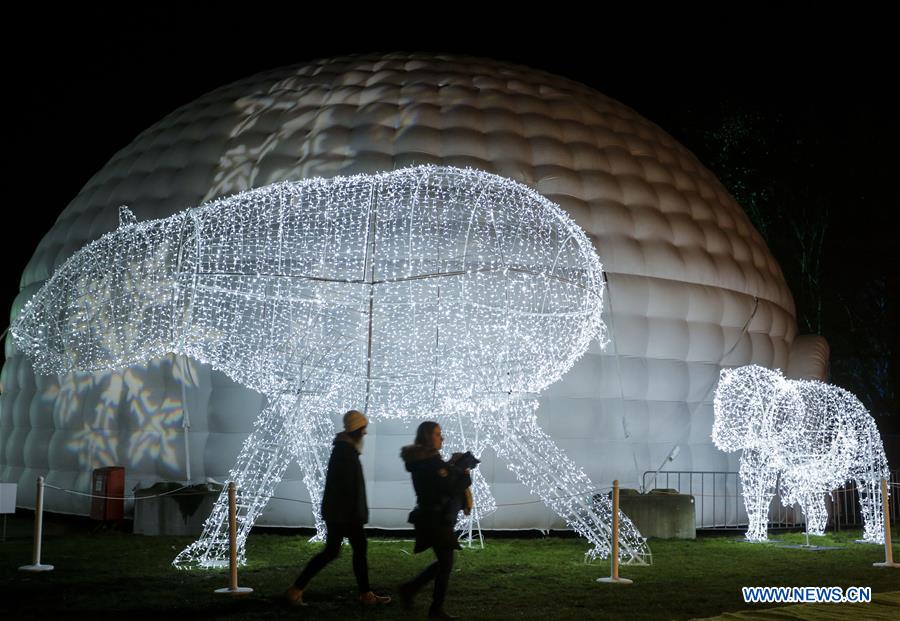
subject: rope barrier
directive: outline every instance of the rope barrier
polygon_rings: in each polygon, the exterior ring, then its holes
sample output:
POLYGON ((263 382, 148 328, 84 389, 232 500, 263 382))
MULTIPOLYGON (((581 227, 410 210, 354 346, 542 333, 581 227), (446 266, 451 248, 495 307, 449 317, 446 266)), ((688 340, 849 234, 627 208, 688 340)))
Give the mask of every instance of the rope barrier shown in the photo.
MULTIPOLYGON (((137 501, 158 498, 175 494, 192 486, 187 485, 152 496, 105 496, 63 488, 44 483, 44 487, 75 495, 106 500, 126 500, 137 501)), ((612 490, 612 487, 603 487, 591 491, 562 496, 558 496, 559 499, 573 498, 587 495, 591 495, 612 490)), ((508 503, 495 503, 496 508, 520 506, 544 503, 542 499, 528 501, 508 503)), ((286 497, 271 496, 269 500, 278 500, 311 505, 313 501, 286 497)), ((368 507, 372 510, 410 511, 410 507, 368 507)), ((844 492, 853 492, 859 489, 855 486, 834 489, 829 494, 844 492)), ((206 495, 219 492, 189 492, 180 494, 180 496, 206 495)), ((900 483, 888 483, 888 487, 900 488, 900 483)))
MULTIPOLYGON (((45 487, 71 494, 95 498, 110 500, 131 500, 135 501, 149 499, 157 498, 173 494, 190 486, 186 485, 174 490, 170 490, 154 496, 137 496, 133 495, 129 496, 103 496, 59 487, 44 483, 45 487)), ((199 491, 194 493, 183 494, 185 495, 205 495, 207 494, 199 491)))
MULTIPOLYGON (((135 501, 158 498, 174 494, 191 486, 186 485, 179 488, 151 496, 105 496, 58 487, 45 483, 45 487, 75 495, 93 498, 116 500, 131 500, 135 501)), ((578 497, 590 494, 594 495, 598 493, 611 490, 610 486, 585 492, 557 497, 561 499, 578 497)), ((498 508, 503 507, 520 506, 543 503, 543 500, 528 501, 511 503, 499 503, 494 506, 498 508)), ((269 500, 279 500, 311 505, 313 501, 300 499, 272 496, 269 500)), ((385 510, 410 511, 411 507, 369 507, 370 510, 385 510)), ((191 496, 196 495, 207 496, 215 492, 189 492, 178 495, 182 496, 191 496)))

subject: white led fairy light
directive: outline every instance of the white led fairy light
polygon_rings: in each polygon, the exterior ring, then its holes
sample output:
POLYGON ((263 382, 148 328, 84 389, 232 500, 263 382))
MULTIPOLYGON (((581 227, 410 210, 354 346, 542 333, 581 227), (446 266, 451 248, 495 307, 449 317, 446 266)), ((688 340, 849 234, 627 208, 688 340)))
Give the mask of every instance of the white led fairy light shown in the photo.
POLYGON ((765 541, 767 537, 768 510, 779 475, 781 501, 786 507, 798 502, 806 517, 807 533, 817 535, 824 534, 827 518, 824 495, 853 479, 858 490, 864 521, 864 540, 884 543, 884 519, 881 502, 880 479, 888 476, 888 464, 875 422, 853 393, 822 382, 786 379, 780 372, 753 365, 722 371, 714 400, 715 417, 712 438, 717 447, 725 451, 742 450, 740 475, 749 522, 747 538, 753 541, 765 541))
MULTIPOLYGON (((72 255, 25 307, 11 328, 18 346, 31 356, 38 371, 50 373, 119 368, 174 351, 207 363, 269 398, 230 475, 239 488, 239 550, 291 460, 299 461, 312 500, 320 498, 333 428, 330 415, 363 406, 370 418, 461 420, 458 449, 494 447, 518 477, 592 543, 589 557, 608 555, 611 504, 605 496, 592 497, 594 486, 535 423, 536 395, 563 375, 595 339, 607 342, 602 316, 603 267, 584 232, 556 205, 516 182, 476 170, 423 166, 375 175, 281 183, 232 196, 159 220, 137 223, 124 211, 119 228, 72 255)), ((211 566, 228 557, 224 495, 216 504, 200 539, 179 555, 175 564, 211 566)), ((638 561, 648 553, 642 536, 622 516, 622 557, 638 561)), ((483 479, 474 486, 482 517, 495 506, 483 479)), ((313 501, 319 534, 325 529, 313 501)))

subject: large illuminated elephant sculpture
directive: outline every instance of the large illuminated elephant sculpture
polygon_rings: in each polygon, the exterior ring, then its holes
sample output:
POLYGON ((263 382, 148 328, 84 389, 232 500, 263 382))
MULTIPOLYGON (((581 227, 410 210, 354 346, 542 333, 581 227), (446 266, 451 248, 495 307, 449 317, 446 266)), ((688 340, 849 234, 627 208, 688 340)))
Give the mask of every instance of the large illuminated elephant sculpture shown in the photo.
POLYGON ((880 480, 888 475, 888 465, 875 421, 852 393, 835 386, 816 381, 786 379, 780 371, 749 365, 721 372, 714 400, 715 417, 712 438, 717 447, 724 451, 742 450, 740 476, 749 522, 747 538, 753 541, 766 541, 769 506, 780 477, 780 500, 786 507, 798 502, 806 517, 807 533, 823 535, 827 520, 825 494, 851 480, 855 481, 864 520, 864 540, 883 544, 884 538, 880 480))
MULTIPOLYGON (((516 476, 592 544, 589 557, 609 554, 612 504, 536 424, 537 395, 570 368, 594 339, 607 340, 601 314, 604 281, 598 257, 586 235, 558 206, 519 183, 478 171, 425 166, 372 175, 280 183, 226 198, 158 220, 136 223, 126 210, 120 227, 74 254, 33 297, 11 327, 16 342, 45 374, 122 367, 174 352, 209 364, 269 399, 230 474, 237 484, 240 557, 248 534, 292 460, 302 467, 319 528, 324 528, 318 512, 333 429, 331 416, 355 406, 374 419, 441 420, 461 449, 495 448, 516 476)), ((206 523, 202 537, 178 556, 177 566, 213 566, 227 558, 226 500, 223 494, 206 523)), ((640 560, 648 553, 644 540, 624 514, 620 517, 622 558, 640 560)), ((488 495, 483 479, 475 494, 488 495)))

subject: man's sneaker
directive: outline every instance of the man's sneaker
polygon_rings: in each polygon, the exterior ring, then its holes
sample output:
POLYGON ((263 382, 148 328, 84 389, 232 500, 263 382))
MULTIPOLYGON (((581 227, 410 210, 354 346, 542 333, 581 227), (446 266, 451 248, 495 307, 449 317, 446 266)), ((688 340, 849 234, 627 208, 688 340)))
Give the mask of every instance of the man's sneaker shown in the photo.
POLYGON ((360 603, 367 606, 374 605, 382 605, 390 603, 391 599, 389 596, 377 596, 374 592, 370 591, 360 595, 359 598, 360 603))
POLYGON ((448 613, 442 609, 430 609, 428 615, 428 619, 436 619, 446 621, 451 621, 458 618, 456 615, 452 615, 448 613))
POLYGON ((294 607, 304 607, 308 605, 303 600, 303 590, 292 586, 285 593, 284 597, 288 605, 294 607))

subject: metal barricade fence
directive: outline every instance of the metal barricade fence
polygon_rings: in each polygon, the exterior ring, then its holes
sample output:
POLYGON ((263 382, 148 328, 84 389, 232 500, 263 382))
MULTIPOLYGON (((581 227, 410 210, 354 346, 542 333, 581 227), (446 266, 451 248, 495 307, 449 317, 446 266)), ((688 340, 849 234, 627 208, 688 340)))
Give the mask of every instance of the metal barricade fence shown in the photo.
MULTIPOLYGON (((679 493, 692 495, 695 500, 696 526, 697 530, 736 530, 746 528, 748 521, 738 472, 720 471, 647 471, 643 473, 642 488, 646 491, 654 488, 673 489, 679 493)), ((834 530, 863 526, 855 483, 849 483, 826 497, 826 505, 829 515, 829 527, 834 530)), ((768 528, 773 529, 801 528, 805 526, 805 518, 799 505, 782 507, 777 490, 770 507, 768 528)), ((891 524, 897 524, 900 513, 900 488, 896 487, 900 482, 900 469, 891 472, 891 524)))

